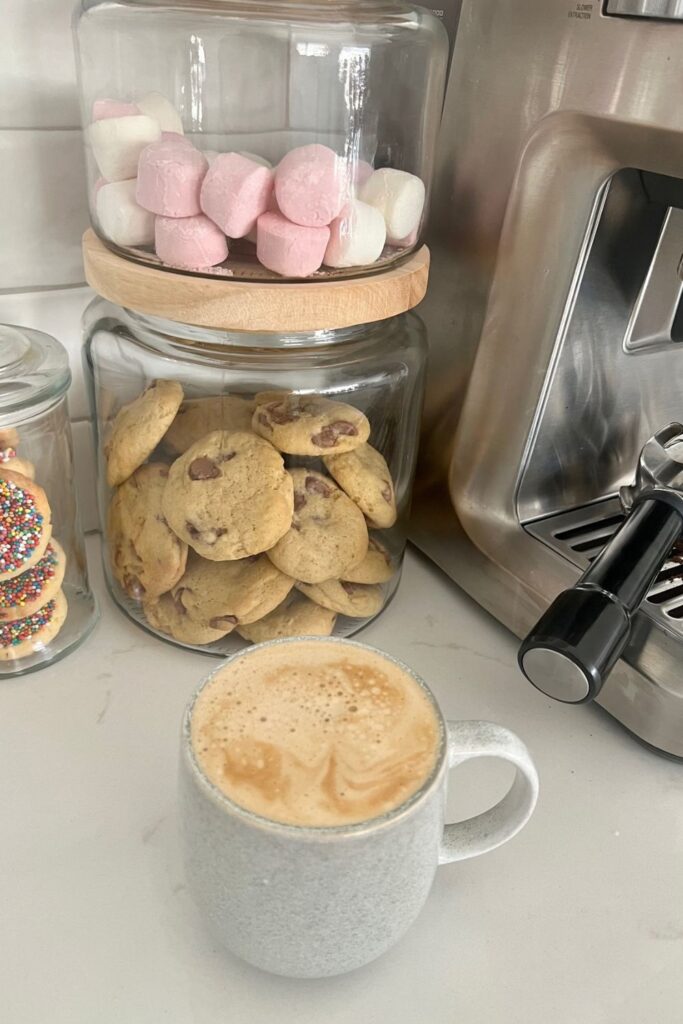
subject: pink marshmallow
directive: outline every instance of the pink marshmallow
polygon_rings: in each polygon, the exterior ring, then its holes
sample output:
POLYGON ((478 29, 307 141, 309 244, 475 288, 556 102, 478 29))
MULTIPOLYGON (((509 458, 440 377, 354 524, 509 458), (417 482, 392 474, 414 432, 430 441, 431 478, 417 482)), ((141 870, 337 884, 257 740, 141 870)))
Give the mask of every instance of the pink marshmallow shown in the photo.
POLYGON ((139 115, 140 111, 136 104, 112 99, 107 98, 94 101, 92 112, 92 121, 128 116, 139 115))
POLYGON ((374 172, 374 168, 368 161, 360 160, 353 166, 353 180, 357 189, 360 189, 363 185, 371 176, 374 172))
POLYGON ((254 228, 258 219, 267 209, 273 190, 273 171, 238 153, 226 153, 217 157, 212 163, 201 190, 201 207, 204 213, 231 238, 241 238, 247 236, 254 228))
POLYGON ((141 152, 138 169, 137 202, 143 208, 162 216, 180 218, 195 216, 201 213, 200 194, 203 181, 208 169, 208 161, 199 151, 176 136, 175 140, 161 141, 148 146, 141 152))
POLYGON ((162 261, 170 266, 183 269, 198 270, 215 266, 225 261, 228 256, 228 244, 224 234, 213 222, 203 215, 180 219, 157 216, 155 227, 155 246, 157 255, 162 261))
POLYGON ((330 237, 330 227, 307 227, 292 223, 280 214, 268 212, 262 215, 258 221, 257 236, 257 258, 267 268, 286 277, 306 277, 318 270, 321 266, 330 237))
POLYGON ((93 194, 96 195, 102 187, 103 187, 108 183, 106 179, 100 176, 95 182, 93 189, 93 194))
POLYGON ((168 131, 162 131, 161 136, 161 141, 166 142, 173 142, 184 145, 189 146, 193 145, 190 139, 179 133, 168 131))
POLYGON ((323 145, 312 144, 293 149, 283 158, 275 171, 275 189, 278 204, 284 216, 298 225, 317 228, 329 225, 340 213, 348 197, 348 174, 344 163, 333 150, 323 145))

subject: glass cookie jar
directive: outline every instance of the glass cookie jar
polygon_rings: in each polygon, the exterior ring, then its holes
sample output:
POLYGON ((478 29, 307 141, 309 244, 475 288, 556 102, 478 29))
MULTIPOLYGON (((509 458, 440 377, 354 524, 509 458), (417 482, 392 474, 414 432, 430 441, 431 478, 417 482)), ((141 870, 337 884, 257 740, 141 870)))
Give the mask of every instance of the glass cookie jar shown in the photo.
POLYGON ((120 253, 137 260, 203 274, 215 273, 252 279, 345 276, 384 268, 422 244, 448 60, 448 39, 441 22, 426 9, 396 0, 81 0, 75 27, 92 224, 102 239, 120 253))
POLYGON ((36 331, 0 324, 0 678, 31 672, 68 653, 82 642, 97 621, 96 605, 89 587, 83 538, 75 492, 72 443, 66 396, 71 379, 66 350, 53 338, 36 331))
POLYGON ((106 579, 114 599, 131 618, 150 631, 179 644, 224 657, 246 643, 293 635, 351 635, 388 606, 400 580, 422 408, 426 345, 423 323, 413 312, 371 325, 296 334, 263 334, 192 327, 132 312, 97 298, 86 311, 84 351, 98 433, 98 478, 106 579))

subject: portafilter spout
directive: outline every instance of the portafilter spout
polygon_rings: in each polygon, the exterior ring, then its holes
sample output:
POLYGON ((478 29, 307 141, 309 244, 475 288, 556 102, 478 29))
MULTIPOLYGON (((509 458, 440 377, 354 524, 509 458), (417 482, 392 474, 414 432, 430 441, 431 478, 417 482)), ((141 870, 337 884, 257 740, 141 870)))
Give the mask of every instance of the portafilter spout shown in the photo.
POLYGON ((527 679, 545 694, 565 703, 583 703, 595 698, 628 643, 634 616, 683 531, 683 462, 677 461, 677 455, 683 459, 683 424, 671 423, 653 436, 642 450, 633 486, 621 488, 620 499, 628 517, 574 587, 561 593, 522 643, 519 652, 519 665, 527 679))

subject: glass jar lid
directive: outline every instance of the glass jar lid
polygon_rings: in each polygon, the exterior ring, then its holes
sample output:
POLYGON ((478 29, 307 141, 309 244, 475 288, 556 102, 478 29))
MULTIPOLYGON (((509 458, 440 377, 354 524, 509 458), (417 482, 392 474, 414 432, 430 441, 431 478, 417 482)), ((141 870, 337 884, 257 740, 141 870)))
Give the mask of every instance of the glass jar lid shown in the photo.
POLYGON ((66 350, 57 340, 44 333, 22 327, 0 324, 0 419, 11 413, 23 412, 36 405, 57 399, 67 391, 71 381, 71 374, 66 350))

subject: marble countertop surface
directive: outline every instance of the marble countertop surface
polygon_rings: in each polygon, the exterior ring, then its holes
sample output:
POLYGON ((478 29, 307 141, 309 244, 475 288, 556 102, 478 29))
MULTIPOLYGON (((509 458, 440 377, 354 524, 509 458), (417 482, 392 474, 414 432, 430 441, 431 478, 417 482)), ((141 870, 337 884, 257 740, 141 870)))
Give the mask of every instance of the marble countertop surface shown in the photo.
MULTIPOLYGON (((187 698, 215 661, 155 641, 127 620, 105 595, 99 570, 98 537, 89 538, 90 565, 102 607, 102 621, 84 646, 63 662, 0 687, 0 1019, 10 1024, 423 1024, 679 1024, 683 1017, 683 768, 643 749, 598 707, 572 708, 553 703, 526 684, 515 667, 516 641, 420 555, 410 552, 401 589, 390 609, 360 637, 410 663, 431 684, 447 717, 493 719, 517 731, 529 746, 542 778, 537 813, 524 831, 508 845, 478 859, 441 868, 428 906, 409 934, 382 959, 352 975, 325 981, 297 982, 264 975, 217 949, 187 894, 176 836, 176 768, 180 720, 187 698)), ((462 766, 451 778, 450 817, 470 816, 498 799, 509 782, 509 767, 493 761, 462 766)))

